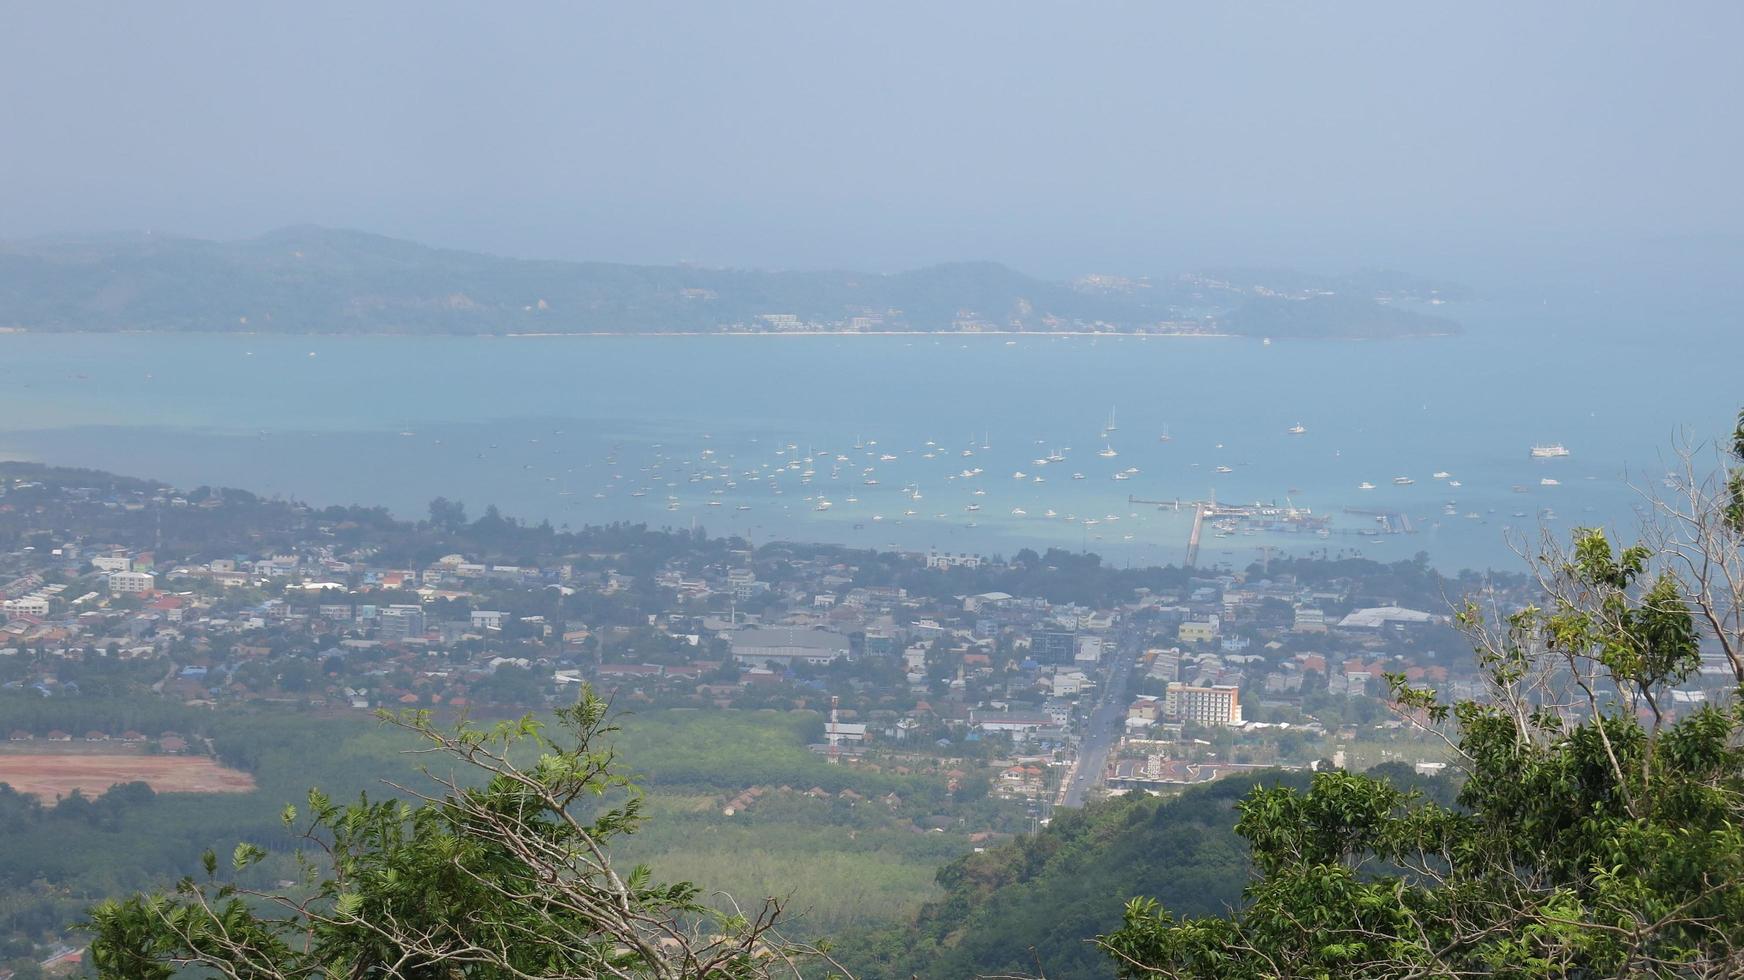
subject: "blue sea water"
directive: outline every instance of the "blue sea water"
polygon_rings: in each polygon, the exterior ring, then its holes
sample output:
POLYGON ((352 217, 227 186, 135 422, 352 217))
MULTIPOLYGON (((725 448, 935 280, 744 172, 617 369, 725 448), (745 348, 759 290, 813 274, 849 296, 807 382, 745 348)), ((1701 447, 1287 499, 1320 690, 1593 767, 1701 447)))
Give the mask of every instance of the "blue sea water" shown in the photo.
POLYGON ((1507 535, 1583 525, 1629 526, 1643 488, 1660 483, 1676 436, 1717 437, 1743 400, 1744 338, 1712 324, 1640 326, 1601 301, 1461 308, 1465 335, 1416 341, 1356 343, 1113 337, 898 336, 413 338, 0 334, 0 456, 98 468, 178 483, 237 486, 317 503, 376 503, 415 517, 438 495, 561 526, 623 519, 775 538, 1006 555, 1024 547, 1089 548, 1120 564, 1180 562, 1191 516, 1139 500, 1287 501, 1332 516, 1331 534, 1243 533, 1205 539, 1200 563, 1245 565, 1264 549, 1399 559, 1425 550, 1439 567, 1519 567, 1507 535), (1345 508, 1406 514, 1416 533, 1374 536, 1375 518, 1345 508), (1530 460, 1529 446, 1554 440, 1570 448, 1568 459, 1530 460), (809 452, 810 483, 787 464, 809 452), (1065 461, 1034 465, 1057 450, 1065 461))

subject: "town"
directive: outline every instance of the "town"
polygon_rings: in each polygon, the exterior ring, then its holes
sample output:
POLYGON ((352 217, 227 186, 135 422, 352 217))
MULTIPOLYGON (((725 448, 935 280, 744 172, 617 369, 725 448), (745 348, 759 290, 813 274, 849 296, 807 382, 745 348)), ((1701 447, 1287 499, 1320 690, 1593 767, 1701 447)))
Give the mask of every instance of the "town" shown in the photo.
MULTIPOLYGON (((1166 789, 1254 766, 1370 765, 1395 759, 1433 768, 1441 757, 1386 707, 1388 673, 1465 698, 1477 693, 1466 642, 1449 626, 1443 583, 1421 564, 1276 561, 1268 568, 1106 570, 1093 555, 1023 552, 1005 561, 964 554, 883 554, 776 542, 749 551, 742 541, 635 527, 596 528, 573 535, 520 525, 492 511, 469 523, 460 504, 434 501, 429 521, 405 525, 378 511, 310 508, 233 491, 82 485, 80 473, 9 477, 0 500, 0 526, 12 546, 0 560, 0 688, 46 701, 134 691, 219 711, 237 703, 292 704, 332 712, 409 708, 496 713, 542 709, 591 684, 622 706, 811 711, 820 719, 814 748, 836 763, 920 765, 946 758, 960 781, 965 745, 988 769, 993 795, 1022 802, 1034 821, 1098 793, 1166 789)), ((5 730, 9 742, 152 741, 163 752, 199 752, 178 734, 30 728, 5 730)), ((1486 601, 1509 602, 1522 582, 1472 578, 1486 601)))

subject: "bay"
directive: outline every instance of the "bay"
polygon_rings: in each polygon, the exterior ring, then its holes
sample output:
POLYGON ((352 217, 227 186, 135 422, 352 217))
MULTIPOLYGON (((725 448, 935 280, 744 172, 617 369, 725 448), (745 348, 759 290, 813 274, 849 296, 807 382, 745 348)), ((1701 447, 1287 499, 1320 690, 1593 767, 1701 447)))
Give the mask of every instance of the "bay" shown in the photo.
POLYGON ((1199 562, 1243 566, 1263 552, 1357 554, 1388 561, 1426 552, 1439 567, 1519 567, 1508 539, 1581 525, 1629 527, 1642 494, 1662 481, 1675 437, 1716 437, 1738 408, 1744 341, 1711 321, 1644 328, 1602 299, 1553 302, 1467 305, 1464 336, 1374 343, 1111 336, 488 337, 446 338, 223 335, 0 335, 0 456, 98 468, 177 483, 235 486, 317 503, 381 504, 415 518, 436 495, 559 526, 626 520, 775 539, 822 540, 872 547, 1009 555, 1021 547, 1090 549, 1121 565, 1181 562, 1192 514, 1135 501, 1278 502, 1332 517, 1327 534, 1208 529, 1199 562), (1381 535, 1374 511, 1407 517, 1415 533, 1381 535), (1543 441, 1567 445, 1566 459, 1530 459, 1528 448, 1543 441))

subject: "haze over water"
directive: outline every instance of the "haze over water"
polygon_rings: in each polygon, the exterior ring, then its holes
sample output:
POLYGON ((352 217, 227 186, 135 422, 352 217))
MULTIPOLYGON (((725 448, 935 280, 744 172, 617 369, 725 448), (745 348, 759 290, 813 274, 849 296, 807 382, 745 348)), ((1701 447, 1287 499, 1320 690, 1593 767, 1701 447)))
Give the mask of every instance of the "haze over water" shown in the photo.
POLYGON ((1628 524, 1639 486, 1658 484, 1679 426, 1708 437, 1732 415, 1744 348, 1725 311, 1641 329, 1642 311, 1601 298, 1476 303, 1452 310, 1469 328, 1461 337, 1378 343, 1006 336, 460 338, 444 339, 230 336, 0 336, 0 454, 164 479, 179 485, 228 485, 324 503, 382 504, 414 518, 435 495, 558 525, 630 520, 771 538, 1007 555, 1022 547, 1090 548, 1119 563, 1181 562, 1191 515, 1127 501, 1142 500, 1288 501, 1334 517, 1331 535, 1272 533, 1206 537, 1200 563, 1248 563, 1263 545, 1294 553, 1355 553, 1389 561, 1426 550, 1439 567, 1517 567, 1505 529, 1628 524), (1419 528, 1414 534, 1369 536, 1375 517, 1344 508, 1405 513, 1419 528), (1573 455, 1550 462, 1527 457, 1534 442, 1563 442, 1573 455), (823 452, 808 485, 786 464, 804 452, 823 452), (1111 409, 1118 427, 1103 439, 1111 409))

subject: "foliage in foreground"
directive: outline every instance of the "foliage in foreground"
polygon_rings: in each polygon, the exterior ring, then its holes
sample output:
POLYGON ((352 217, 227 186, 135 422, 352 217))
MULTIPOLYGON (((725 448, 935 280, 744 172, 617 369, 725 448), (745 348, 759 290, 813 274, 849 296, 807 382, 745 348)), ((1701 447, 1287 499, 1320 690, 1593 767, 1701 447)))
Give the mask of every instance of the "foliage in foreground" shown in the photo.
MULTIPOLYGON (((1739 976, 1744 963, 1744 698, 1680 713, 1671 692, 1699 669, 1701 642, 1715 644, 1744 686, 1744 518, 1744 467, 1696 480, 1685 453, 1687 479, 1672 481, 1675 497, 1659 501, 1644 544, 1617 551, 1600 530, 1578 530, 1570 550, 1550 545, 1537 564, 1546 607, 1521 610, 1494 625, 1474 607, 1464 615, 1491 683, 1492 699, 1449 706, 1393 678, 1400 707, 1450 739, 1468 776, 1455 807, 1437 805, 1362 775, 1320 773, 1305 793, 1285 787, 1259 789, 1239 806, 1238 832, 1249 842, 1259 878, 1245 890, 1246 905, 1230 918, 1177 919, 1151 899, 1130 902, 1121 928, 1099 939, 1123 977, 1739 976)), ((1743 417, 1727 455, 1744 465, 1743 417)))
MULTIPOLYGON (((411 801, 360 802, 342 807, 311 791, 306 815, 287 807, 284 822, 305 827, 304 879, 297 895, 252 891, 220 880, 216 855, 206 855, 206 883, 185 879, 174 893, 102 903, 91 912, 92 959, 102 977, 166 979, 191 966, 240 979, 393 976, 412 978, 743 978, 793 974, 812 950, 786 943, 775 930, 782 904, 771 900, 749 914, 722 914, 710 906, 694 884, 656 884, 646 868, 619 869, 607 848, 612 840, 637 829, 642 801, 604 745, 606 705, 589 690, 576 705, 560 712, 558 737, 530 718, 483 728, 439 729, 422 713, 392 719, 425 740, 430 756, 455 770, 447 775, 425 767, 433 791, 400 788, 411 801)), ((238 872, 265 856, 257 847, 239 844, 230 866, 238 872)))

